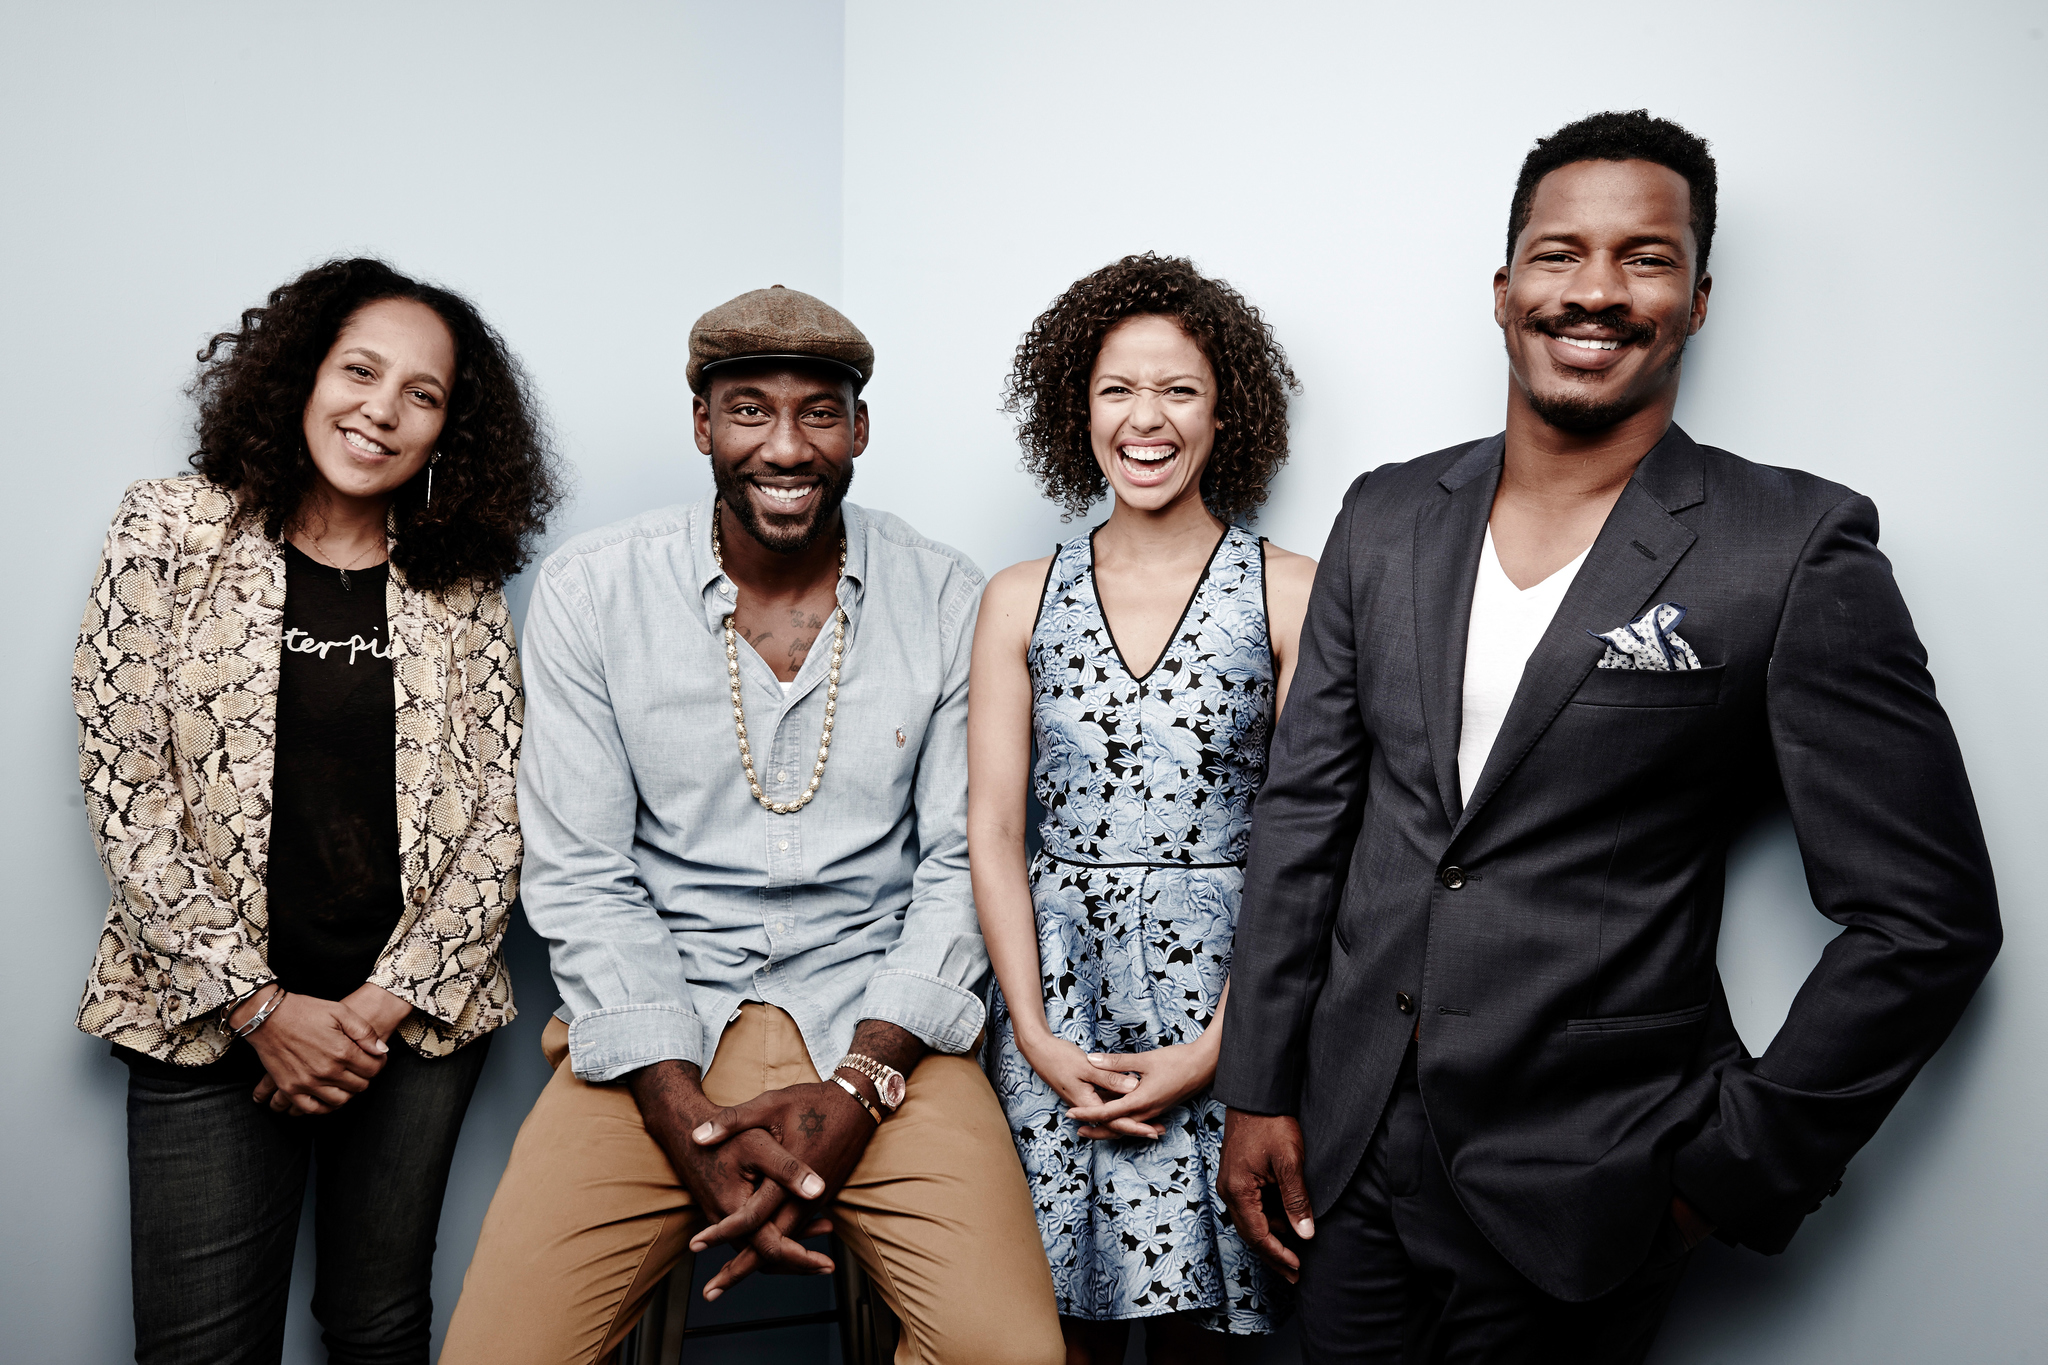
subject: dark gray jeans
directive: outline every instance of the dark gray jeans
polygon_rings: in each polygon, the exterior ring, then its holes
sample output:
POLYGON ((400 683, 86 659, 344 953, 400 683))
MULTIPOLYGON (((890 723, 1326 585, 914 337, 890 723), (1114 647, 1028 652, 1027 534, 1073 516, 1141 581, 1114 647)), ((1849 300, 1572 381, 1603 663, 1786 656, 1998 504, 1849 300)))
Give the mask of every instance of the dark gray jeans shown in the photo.
POLYGON ((431 1272, 439 1214, 461 1122, 488 1051, 488 1036, 443 1059, 423 1060, 394 1038, 388 1063, 367 1090, 331 1115, 286 1119, 251 1101, 249 1081, 214 1082, 167 1079, 130 1070, 128 1123, 136 1360, 143 1365, 271 1365, 281 1359, 293 1255, 310 1162, 317 1156, 315 1291, 311 1307, 334 1365, 427 1365, 431 1324, 431 1272))

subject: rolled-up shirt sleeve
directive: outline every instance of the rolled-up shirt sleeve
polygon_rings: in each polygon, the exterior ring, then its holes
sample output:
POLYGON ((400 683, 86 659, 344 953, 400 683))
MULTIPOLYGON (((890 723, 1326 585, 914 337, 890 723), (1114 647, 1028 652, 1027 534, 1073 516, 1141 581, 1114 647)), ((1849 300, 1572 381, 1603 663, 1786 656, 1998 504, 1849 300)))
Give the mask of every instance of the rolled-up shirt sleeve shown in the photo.
POLYGON ((938 1052, 960 1054, 973 1049, 985 1023, 985 1008, 981 992, 989 967, 971 890, 966 827, 967 798, 966 763, 969 662, 983 579, 963 570, 951 582, 941 610, 941 645, 947 652, 945 683, 924 736, 913 790, 920 854, 900 936, 865 989, 859 1016, 897 1024, 938 1052))
POLYGON ((577 558, 551 560, 538 575, 527 620, 523 659, 527 689, 527 729, 518 778, 519 808, 524 831, 523 900, 529 922, 548 942, 553 976, 571 1017, 569 1052, 574 1073, 588 1082, 610 1081, 663 1059, 707 1064, 718 1033, 697 1014, 683 963, 632 858, 638 807, 637 785, 607 687, 603 636, 577 558))

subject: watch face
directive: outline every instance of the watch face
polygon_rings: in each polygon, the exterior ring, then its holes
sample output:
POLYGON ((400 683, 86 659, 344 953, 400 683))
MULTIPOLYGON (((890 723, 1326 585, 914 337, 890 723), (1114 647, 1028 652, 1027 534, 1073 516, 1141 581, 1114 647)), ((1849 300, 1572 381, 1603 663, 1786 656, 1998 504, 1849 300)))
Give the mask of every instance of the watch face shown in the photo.
POLYGON ((893 1110, 900 1106, 906 1095, 906 1082, 902 1074, 891 1071, 877 1084, 878 1095, 883 1104, 893 1110))

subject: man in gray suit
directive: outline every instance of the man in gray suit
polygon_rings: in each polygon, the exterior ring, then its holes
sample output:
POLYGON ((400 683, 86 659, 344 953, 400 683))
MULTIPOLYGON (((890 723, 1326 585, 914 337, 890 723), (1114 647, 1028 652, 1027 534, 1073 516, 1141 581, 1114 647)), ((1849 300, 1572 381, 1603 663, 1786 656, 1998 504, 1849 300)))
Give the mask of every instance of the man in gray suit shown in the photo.
POLYGON ((1638 1361, 1646 1354, 1692 1247, 1710 1232, 1768 1253, 1782 1250, 1954 1025, 2001 943, 1993 879, 1961 757, 1878 538, 1874 505, 1844 487, 1697 444, 1672 422, 1685 343, 1706 318, 1716 171, 1705 144, 1678 126, 1641 111, 1593 115, 1536 144, 1518 182, 1494 300, 1512 371, 1505 433, 1371 472, 1348 490, 1317 575, 1295 681, 1257 806, 1216 1093, 1229 1107, 1222 1176, 1234 1222, 1299 1288, 1309 1361, 1638 1361), (1749 1055, 1733 1028, 1715 965, 1727 845, 1761 802, 1778 793, 1789 807, 1817 908, 1841 926, 1764 1055, 1749 1055))

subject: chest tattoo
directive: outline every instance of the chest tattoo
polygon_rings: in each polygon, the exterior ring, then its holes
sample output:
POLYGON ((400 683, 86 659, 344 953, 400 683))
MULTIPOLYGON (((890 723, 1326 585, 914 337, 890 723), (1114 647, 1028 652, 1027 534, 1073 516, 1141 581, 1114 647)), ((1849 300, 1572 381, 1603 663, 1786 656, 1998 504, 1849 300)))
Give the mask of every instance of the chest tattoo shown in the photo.
POLYGON ((799 671, 829 617, 814 612, 797 609, 785 611, 786 623, 781 626, 746 623, 735 619, 735 631, 749 643, 764 660, 774 664, 779 654, 791 672, 799 671))

